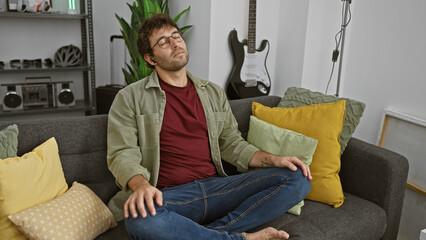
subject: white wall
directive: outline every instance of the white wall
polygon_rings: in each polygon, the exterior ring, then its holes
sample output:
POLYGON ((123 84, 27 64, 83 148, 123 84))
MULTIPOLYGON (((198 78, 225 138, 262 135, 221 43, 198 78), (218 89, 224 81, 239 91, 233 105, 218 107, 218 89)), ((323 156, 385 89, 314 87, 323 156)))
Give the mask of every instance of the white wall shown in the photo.
POLYGON ((309 0, 282 0, 280 3, 280 11, 278 15, 279 23, 277 45, 277 56, 275 64, 275 79, 272 94, 279 96, 283 96, 287 88, 296 86, 297 87, 301 86, 302 79, 304 58, 306 40, 309 0))
MULTIPOLYGON (((352 14, 352 20, 348 28, 344 55, 341 92, 340 96, 357 99, 366 103, 367 107, 364 115, 354 135, 371 143, 375 143, 379 132, 380 123, 384 108, 391 107, 397 110, 426 119, 426 108, 424 108, 426 84, 424 80, 426 73, 426 29, 423 25, 426 21, 426 1, 412 0, 408 2, 379 0, 377 1, 355 1, 351 4, 352 14)), ((334 35, 340 27, 340 5, 330 0, 325 0, 320 2, 310 0, 308 25, 302 86, 317 91, 325 91, 331 67, 331 54, 334 42, 334 35)), ((331 93, 335 93, 335 78, 331 88, 331 93)))
MULTIPOLYGON (((327 0, 320 1, 309 1, 306 38, 306 43, 304 55, 302 82, 303 87, 316 91, 325 93, 331 70, 332 64, 331 58, 333 49, 335 48, 335 35, 340 30, 341 20, 341 9, 343 1, 327 0)), ((328 94, 335 94, 338 63, 338 61, 335 66, 334 77, 329 89, 328 94)), ((350 26, 347 32, 348 33, 350 32, 350 26)), ((348 34, 346 40, 349 38, 348 34)))
POLYGON ((426 14, 426 2, 421 0, 400 1, 396 0, 383 0, 376 2, 354 2, 354 16, 357 20, 353 22, 350 43, 347 53, 345 79, 343 91, 347 96, 358 96, 367 103, 366 115, 360 125, 359 136, 371 142, 375 141, 378 134, 378 125, 384 108, 391 107, 397 110, 426 119, 426 110, 425 106, 426 98, 426 83, 425 79, 426 73, 426 14))
MULTIPOLYGON (((120 25, 114 14, 116 14, 130 22, 131 12, 125 2, 132 3, 134 2, 131 0, 122 1, 106 0, 92 0, 93 10, 94 43, 95 57, 96 86, 102 86, 111 83, 110 70, 110 35, 121 35, 120 29, 121 29, 120 25)), ((113 64, 115 68, 114 81, 117 84, 124 84, 124 77, 120 68, 119 64, 124 65, 124 55, 123 51, 125 51, 124 40, 114 41, 115 54, 114 55, 116 59, 113 64)))

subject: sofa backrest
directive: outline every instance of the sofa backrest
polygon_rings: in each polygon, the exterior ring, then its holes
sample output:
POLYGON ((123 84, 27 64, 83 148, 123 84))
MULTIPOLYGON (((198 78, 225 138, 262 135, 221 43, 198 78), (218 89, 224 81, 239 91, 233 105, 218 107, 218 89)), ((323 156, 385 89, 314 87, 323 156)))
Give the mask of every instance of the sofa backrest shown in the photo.
MULTIPOLYGON (((115 183, 115 179, 107 167, 106 157, 107 143, 107 115, 94 115, 90 116, 63 118, 10 122, 0 122, 0 130, 13 123, 18 125, 19 130, 18 143, 18 155, 21 156, 30 151, 51 137, 55 137, 58 144, 60 157, 66 180, 69 185, 76 181, 85 185, 91 189, 106 203, 119 190, 115 183)), ((268 106, 276 106, 281 98, 274 96, 262 97, 230 101, 231 108, 236 118, 239 125, 239 129, 242 133, 243 137, 247 136, 249 121, 249 117, 251 114, 251 103, 255 101, 268 106)))
POLYGON ((238 127, 243 137, 246 139, 248 133, 249 127, 249 123, 250 117, 252 113, 252 103, 257 102, 270 107, 276 107, 281 99, 280 97, 276 96, 263 96, 261 97, 249 98, 234 100, 230 101, 230 105, 233 113, 238 123, 238 127))
MULTIPOLYGON (((83 184, 91 188, 105 203, 114 195, 118 189, 116 186, 114 178, 107 167, 106 160, 107 115, 96 115, 90 116, 36 120, 12 122, 18 124, 19 133, 18 138, 18 156, 21 156, 39 145, 51 137, 55 137, 58 144, 60 157, 65 177, 69 186, 75 181, 83 184)), ((0 123, 0 130, 11 123, 0 123)))

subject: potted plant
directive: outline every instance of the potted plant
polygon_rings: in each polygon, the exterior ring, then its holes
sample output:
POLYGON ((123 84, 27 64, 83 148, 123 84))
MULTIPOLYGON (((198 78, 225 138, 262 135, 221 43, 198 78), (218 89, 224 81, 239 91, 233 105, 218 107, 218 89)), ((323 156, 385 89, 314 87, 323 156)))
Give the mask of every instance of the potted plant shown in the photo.
MULTIPOLYGON (((124 19, 116 14, 116 16, 121 26, 121 32, 131 58, 130 63, 126 63, 126 68, 122 69, 125 76, 125 80, 128 85, 149 75, 152 71, 152 69, 148 67, 140 54, 139 54, 136 41, 138 37, 138 29, 141 23, 147 18, 151 17, 152 14, 157 13, 164 13, 169 14, 168 0, 137 0, 132 4, 126 3, 132 12, 130 24, 124 19)), ((189 12, 190 6, 173 18, 176 23, 181 17, 181 16, 189 12)), ((193 26, 189 25, 179 28, 183 34, 187 30, 193 26)))

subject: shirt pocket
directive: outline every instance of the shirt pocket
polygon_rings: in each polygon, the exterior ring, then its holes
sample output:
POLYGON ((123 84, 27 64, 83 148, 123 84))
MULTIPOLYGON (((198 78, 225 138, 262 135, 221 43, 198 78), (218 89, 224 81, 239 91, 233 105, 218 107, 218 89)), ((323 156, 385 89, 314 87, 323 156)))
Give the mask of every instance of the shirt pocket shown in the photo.
POLYGON ((141 146, 142 150, 149 150, 158 147, 159 143, 159 115, 158 113, 155 113, 151 114, 137 115, 136 118, 139 131, 139 145, 141 146))
POLYGON ((214 117, 215 119, 216 127, 218 135, 222 132, 224 125, 225 120, 226 112, 213 112, 214 117))

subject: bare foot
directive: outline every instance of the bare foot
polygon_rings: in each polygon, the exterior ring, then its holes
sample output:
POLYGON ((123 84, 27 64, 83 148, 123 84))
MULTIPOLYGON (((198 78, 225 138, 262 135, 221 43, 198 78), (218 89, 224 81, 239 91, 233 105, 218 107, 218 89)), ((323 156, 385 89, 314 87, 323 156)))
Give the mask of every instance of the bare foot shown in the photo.
POLYGON ((267 228, 266 228, 257 232, 251 233, 243 233, 243 234, 247 240, 270 240, 287 239, 289 238, 289 234, 284 231, 275 229, 276 228, 269 227, 267 228))

